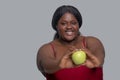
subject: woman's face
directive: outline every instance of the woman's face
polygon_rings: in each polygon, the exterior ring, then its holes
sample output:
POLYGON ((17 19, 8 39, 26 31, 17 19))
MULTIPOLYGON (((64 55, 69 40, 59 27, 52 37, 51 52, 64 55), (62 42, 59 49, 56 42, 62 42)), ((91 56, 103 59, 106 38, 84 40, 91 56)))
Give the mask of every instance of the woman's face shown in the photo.
POLYGON ((60 19, 58 22, 57 28, 58 32, 58 33, 60 37, 61 38, 65 40, 70 41, 74 40, 78 35, 79 29, 79 24, 77 20, 74 15, 73 15, 70 13, 65 13, 60 19))

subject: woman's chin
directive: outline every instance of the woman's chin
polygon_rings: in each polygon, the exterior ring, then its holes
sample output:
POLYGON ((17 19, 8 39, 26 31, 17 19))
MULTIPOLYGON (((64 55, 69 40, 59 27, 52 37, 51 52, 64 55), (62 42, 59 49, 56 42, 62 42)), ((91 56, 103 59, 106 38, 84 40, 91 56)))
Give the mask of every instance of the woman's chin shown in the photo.
POLYGON ((70 42, 74 40, 76 38, 66 38, 66 41, 70 42))

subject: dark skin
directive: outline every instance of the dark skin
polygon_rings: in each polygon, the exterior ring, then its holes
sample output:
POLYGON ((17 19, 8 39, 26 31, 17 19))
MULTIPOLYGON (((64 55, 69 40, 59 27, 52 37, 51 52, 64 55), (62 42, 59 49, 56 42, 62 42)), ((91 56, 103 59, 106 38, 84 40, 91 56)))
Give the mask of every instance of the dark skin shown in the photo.
POLYGON ((84 48, 83 49, 82 42, 84 36, 78 35, 79 31, 79 25, 77 20, 73 15, 69 13, 65 13, 60 19, 58 22, 57 29, 60 37, 57 39, 56 39, 49 43, 43 45, 39 50, 37 56, 37 65, 39 69, 43 74, 44 76, 44 73, 53 73, 58 71, 59 70, 66 68, 71 68, 78 67, 83 65, 89 68, 92 68, 99 67, 103 66, 105 54, 104 48, 100 40, 94 37, 89 37, 91 36, 85 37, 86 41, 86 47, 84 48), (87 56, 87 57, 86 62, 80 65, 75 65, 72 61, 71 57, 72 53, 79 49, 84 50, 87 56), (51 42, 54 46, 55 52, 56 52, 56 56, 54 56, 54 54, 53 50, 50 45, 51 42))

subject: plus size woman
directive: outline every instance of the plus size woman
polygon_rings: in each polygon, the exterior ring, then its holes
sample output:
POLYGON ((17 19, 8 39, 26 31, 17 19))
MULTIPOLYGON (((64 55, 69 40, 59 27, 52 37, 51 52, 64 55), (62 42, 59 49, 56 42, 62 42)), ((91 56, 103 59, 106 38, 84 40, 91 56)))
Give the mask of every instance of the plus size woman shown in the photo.
POLYGON ((42 45, 38 51, 37 58, 37 67, 46 78, 46 80, 103 80, 103 67, 105 55, 105 52, 104 47, 102 43, 98 38, 91 36, 85 36, 80 33, 80 29, 82 25, 82 17, 78 9, 73 6, 69 5, 65 5, 58 7, 53 15, 52 22, 52 27, 56 32, 55 36, 54 36, 53 40, 48 43, 42 45), (84 63, 79 65, 74 64, 71 57, 72 53, 78 50, 82 50, 86 53, 87 57, 84 63))

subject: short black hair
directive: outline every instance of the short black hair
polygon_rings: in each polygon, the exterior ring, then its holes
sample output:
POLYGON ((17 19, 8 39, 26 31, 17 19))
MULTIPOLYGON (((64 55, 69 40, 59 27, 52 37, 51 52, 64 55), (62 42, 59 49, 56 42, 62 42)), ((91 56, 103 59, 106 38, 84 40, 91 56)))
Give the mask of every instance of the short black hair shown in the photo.
POLYGON ((52 27, 56 32, 57 30, 57 28, 56 27, 60 18, 66 13, 68 12, 74 15, 76 18, 79 24, 79 29, 81 27, 82 23, 82 18, 81 14, 78 10, 78 9, 73 6, 69 5, 63 5, 59 7, 58 7, 53 15, 52 22, 52 27))

